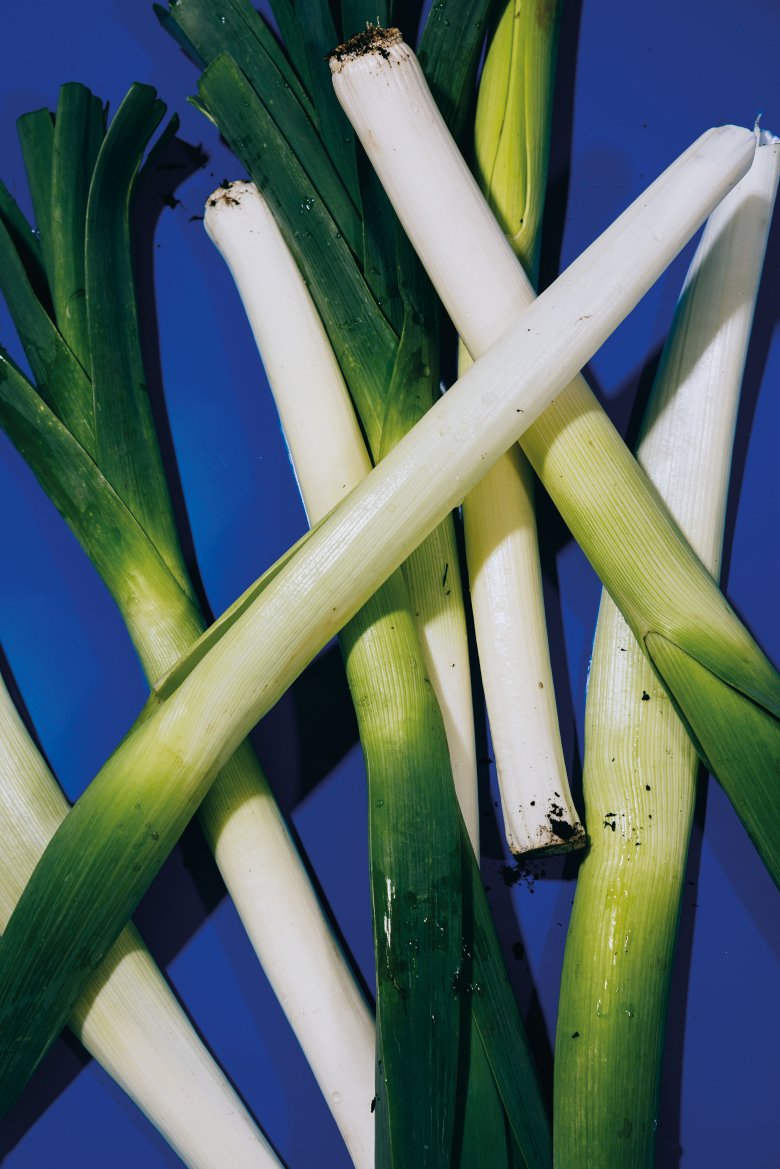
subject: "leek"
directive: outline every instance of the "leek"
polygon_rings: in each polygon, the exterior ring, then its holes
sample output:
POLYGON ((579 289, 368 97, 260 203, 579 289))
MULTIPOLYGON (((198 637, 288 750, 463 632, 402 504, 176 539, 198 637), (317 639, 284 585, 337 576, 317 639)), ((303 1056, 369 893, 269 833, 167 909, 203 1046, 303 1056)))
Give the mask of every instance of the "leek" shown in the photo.
MULTIPOLYGON (((308 518, 315 524, 370 471, 372 464, 341 372, 314 304, 270 210, 255 184, 236 182, 220 187, 208 201, 203 224, 228 265, 244 304, 274 397, 308 518)), ((474 849, 478 853, 478 816, 472 699, 469 678, 467 640, 455 546, 444 531, 434 535, 414 555, 405 575, 429 674, 444 721, 456 792, 474 849), (417 556, 436 568, 414 563, 417 556)))
MULTIPOLYGON (((451 989, 452 971, 460 967, 463 948, 471 949, 469 913, 461 919, 462 883, 472 866, 461 857, 459 812, 450 790, 450 766, 474 847, 478 841, 475 749, 466 634, 455 541, 451 523, 445 521, 403 567, 404 581, 391 581, 342 635, 368 775, 370 844, 377 978, 378 1055, 377 1068, 377 1158, 406 1162, 413 1149, 426 1149, 432 1164, 448 1157, 456 1126, 461 1017, 465 1011, 451 989), (443 747, 428 678, 433 684, 448 735, 450 759, 443 747), (424 654, 422 659, 406 609, 412 611, 424 654), (403 899, 388 896, 388 889, 405 889, 403 899)), ((429 404, 438 388, 437 321, 430 292, 373 176, 364 167, 360 193, 363 205, 362 276, 397 338, 388 338, 389 363, 385 371, 380 350, 352 376, 356 400, 373 459, 380 459, 429 404)), ((293 197, 280 179, 298 163, 311 174, 310 151, 268 96, 272 71, 258 58, 248 102, 242 99, 246 80, 210 65, 199 91, 230 141, 261 155, 259 183, 282 191, 288 217, 294 221, 293 237, 327 245, 328 235, 318 235, 317 208, 330 201, 326 186, 317 181, 315 194, 293 197), (271 151, 252 121, 257 104, 273 126, 280 145, 271 151), (309 230, 298 230, 303 208, 309 230)), ((193 34, 207 60, 223 40, 218 29, 206 36, 201 25, 213 19, 200 3, 176 8, 175 19, 193 34)), ((309 70, 321 130, 332 111, 321 108, 322 82, 340 120, 322 54, 309 70)), ((311 502, 311 470, 305 470, 294 427, 290 438, 301 481, 309 480, 310 515, 335 501, 330 494, 316 507, 311 502)), ((320 0, 298 9, 304 41, 311 35, 306 20, 328 21, 320 0)), ((344 336, 356 331, 354 309, 338 327, 344 336)), ((334 133, 322 134, 323 147, 337 160, 334 133)), ((313 309, 306 296, 301 314, 311 321, 313 309)), ((265 337, 277 336, 280 329, 269 323, 265 337)), ((332 357, 321 364, 333 376, 332 357)), ((500 1135, 506 1144, 506 1126, 500 1117, 500 1135)), ((317 320, 318 346, 326 344, 317 320)), ((280 379, 274 388, 278 398, 284 387, 280 379)), ((359 336, 365 332, 361 305, 359 336)), ((330 271, 327 299, 333 301, 330 271)), ((248 5, 233 2, 236 13, 248 5)), ((236 205, 223 201, 223 213, 236 205)), ((310 265, 301 265, 309 281, 310 265)))
MULTIPOLYGON (((592 842, 580 872, 565 952, 556 1043, 556 1159, 559 1166, 652 1166, 658 1115, 658 1089, 667 1001, 693 815, 698 761, 695 749, 624 620, 606 593, 602 599, 589 678, 583 782, 592 842)), ((688 274, 645 416, 637 456, 696 551, 716 577, 719 572, 731 455, 743 367, 780 169, 780 141, 763 133, 751 170, 710 217, 688 274)))
MULTIPOLYGON (((396 572, 342 632, 342 643, 368 774, 372 898, 377 976, 377 1063, 376 1084, 377 1164, 403 1164, 421 1147, 429 1152, 420 1163, 435 1165, 447 1157, 452 1140, 457 1067, 459 1005, 450 987, 451 971, 457 967, 466 924, 461 922, 461 867, 457 811, 452 800, 447 814, 447 786, 451 784, 443 725, 427 682, 402 577, 396 572)), ((371 468, 335 358, 301 277, 267 206, 251 184, 233 184, 208 199, 205 221, 207 232, 228 259, 245 301, 284 427, 309 519, 318 522, 371 468), (312 407, 291 398, 314 397, 312 407)))
MULTIPOLYGON (((780 881, 780 840, 774 826, 780 817, 780 791, 774 780, 778 750, 776 673, 741 626, 582 379, 575 378, 542 416, 521 406, 530 429, 522 442, 535 470, 626 619, 683 716, 699 750, 723 786, 775 881, 780 881)), ((502 309, 510 320, 533 310, 533 291, 438 114, 416 60, 393 29, 345 49, 331 60, 336 91, 468 350, 477 354, 494 338, 494 303, 484 289, 500 288, 502 309)), ((585 329, 594 315, 586 303, 573 326, 585 329)), ((569 285, 581 271, 582 259, 555 283, 569 285)), ((658 243, 669 241, 676 227, 669 221, 658 235, 658 243)), ((633 259, 642 267, 649 239, 633 259)), ((738 131, 724 127, 710 135, 730 137, 738 131)), ((636 204, 617 221, 629 222, 636 214, 636 204)), ((632 261, 614 255, 615 270, 632 261)), ((689 157, 692 163, 699 149, 695 144, 689 157)))
MULTIPOLYGON (((68 1023, 76 1036, 150 1119, 190 1169, 215 1169, 227 1160, 231 1165, 271 1169, 282 1165, 206 1049, 132 924, 125 928, 75 1004, 68 1023)), ((4 844, 0 858, 0 930, 4 928, 42 852, 69 811, 69 804, 28 733, 4 684, 0 681, 0 832, 4 844)))
MULTIPOLYGON (((465 1091, 468 1121, 460 1139, 444 1120, 448 1091, 454 1116, 458 1050, 448 1052, 450 1085, 430 1071, 443 1050, 447 1011, 463 1014, 459 998, 452 993, 452 970, 458 968, 460 983, 491 978, 494 944, 483 913, 477 927, 481 937, 469 969, 462 949, 474 950, 470 916, 442 903, 442 865, 438 855, 449 833, 460 828, 446 766, 439 756, 440 789, 421 768, 441 739, 430 702, 416 680, 424 674, 410 623, 402 610, 402 584, 398 579, 390 592, 387 584, 341 634, 346 650, 348 677, 359 722, 369 784, 369 814, 374 892, 379 1038, 376 1117, 380 1135, 376 1157, 404 1165, 412 1155, 436 1165, 452 1146, 467 1165, 476 1124, 482 1141, 491 1143, 494 1166, 509 1156, 505 1120, 477 1030, 470 1041, 471 1068, 465 1091), (422 855, 422 879, 404 860, 397 840, 408 837, 422 855), (432 795, 427 817, 434 837, 420 821, 419 774, 432 795), (437 1132, 430 1136, 418 1116, 436 1116, 437 1132), (424 1029, 432 1022, 434 1035, 428 1041, 424 1029)), ((230 266, 246 306, 280 413, 310 519, 316 521, 370 470, 370 464, 333 354, 304 283, 267 206, 253 184, 235 183, 222 187, 208 202, 204 225, 230 266)), ((483 899, 473 859, 455 856, 455 893, 461 897, 461 863, 471 870, 475 892, 468 892, 466 905, 483 899)), ((529 1066, 523 1095, 533 1100, 538 1093, 529 1066)), ((518 1072, 523 1065, 522 1045, 510 1054, 518 1072)), ((499 1000, 495 1017, 506 1019, 507 1002, 499 1000)), ((528 1153, 529 1137, 520 1131, 516 1139, 528 1153)), ((459 1049, 464 1042, 453 1027, 459 1049)))
MULTIPOLYGON (((534 503, 533 472, 517 446, 503 456, 464 501, 463 516, 472 606, 507 841, 513 853, 566 851, 584 845, 586 838, 572 799, 561 742, 545 618, 534 503)), ((548 158, 553 72, 560 9, 553 5, 549 20, 539 22, 535 6, 523 0, 511 0, 505 6, 488 50, 480 83, 475 126, 475 169, 484 193, 527 272, 535 280, 538 263, 542 207, 548 158)), ((459 358, 461 373, 471 364, 467 348, 461 344, 459 358)), ((499 302, 495 303, 496 322, 504 323, 499 302)))
MULTIPOLYGON (((489 351, 284 562, 248 591, 159 684, 142 717, 71 811, 49 845, 19 900, 0 945, 0 1048, 8 1055, 0 1076, 0 1105, 5 1111, 67 1017, 89 974, 116 936, 230 753, 328 639, 344 624, 562 388, 635 303, 729 187, 746 172, 756 148, 753 133, 730 126, 705 134, 557 281, 524 312, 502 340, 489 351), (112 881, 105 882, 107 856, 112 857, 112 881)), ((709 603, 727 637, 725 648, 751 654, 756 690, 777 704, 777 676, 713 587, 709 603)), ((475 1011, 492 1008, 497 987, 489 985, 484 996, 472 995, 475 1011)), ((4 363, 6 381, 15 376, 12 365, 4 363)))

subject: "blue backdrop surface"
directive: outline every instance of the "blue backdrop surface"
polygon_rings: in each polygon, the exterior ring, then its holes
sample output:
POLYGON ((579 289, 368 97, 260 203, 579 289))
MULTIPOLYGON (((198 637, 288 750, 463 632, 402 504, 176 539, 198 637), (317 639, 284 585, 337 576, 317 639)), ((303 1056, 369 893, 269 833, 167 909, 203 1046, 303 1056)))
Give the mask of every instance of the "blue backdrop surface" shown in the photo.
MULTIPOLYGON (((212 610, 219 613, 305 530, 304 515, 254 344, 227 272, 205 236, 200 219, 207 196, 224 179, 244 176, 215 131, 185 100, 195 90, 196 71, 161 29, 147 0, 82 0, 76 5, 44 0, 3 14, 4 67, 0 82, 0 176, 30 214, 14 122, 24 111, 55 105, 62 82, 81 80, 115 109, 132 81, 151 83, 181 120, 180 139, 205 154, 203 166, 187 166, 173 200, 150 196, 143 313, 159 344, 159 372, 194 550, 212 610)), ((773 0, 745 0, 738 10, 721 0, 658 1, 651 6, 586 0, 565 5, 543 278, 569 263, 675 157, 711 124, 750 124, 762 110, 766 128, 780 130, 777 54, 780 12, 773 0)), ((780 947, 776 893, 719 787, 711 782, 700 799, 673 991, 658 1145, 659 1167, 774 1165, 780 947)), ((131 724, 146 697, 143 679, 122 623, 96 574, 11 445, 0 435, 0 632, 5 658, 55 773, 74 800, 131 724)), ((350 1163, 332 1120, 257 963, 197 831, 191 829, 138 911, 139 927, 211 1046, 290 1169, 341 1169, 350 1163)), ((364 977, 372 982, 364 776, 337 652, 328 649, 256 732, 260 755, 364 977)), ((743 390, 723 587, 773 661, 779 662, 776 438, 780 428, 780 340, 775 329, 780 298, 780 233, 775 223, 743 390)), ((55 1158, 62 1167, 176 1166, 180 1162, 135 1108, 72 1040, 58 1041, 0 1131, 0 1155, 9 1169, 35 1169, 55 1158)), ((484 866, 516 990, 527 1016, 543 1079, 549 1083, 558 983, 577 864, 553 862, 532 866, 510 889, 498 830, 486 824, 484 866)), ((549 523, 547 590, 566 749, 573 775, 580 771, 585 682, 600 584, 570 537, 543 507, 549 523)), ((667 272, 590 364, 591 382, 620 428, 626 431, 637 392, 666 335, 691 247, 667 272)), ((2 311, 0 341, 18 355, 14 333, 2 311)))

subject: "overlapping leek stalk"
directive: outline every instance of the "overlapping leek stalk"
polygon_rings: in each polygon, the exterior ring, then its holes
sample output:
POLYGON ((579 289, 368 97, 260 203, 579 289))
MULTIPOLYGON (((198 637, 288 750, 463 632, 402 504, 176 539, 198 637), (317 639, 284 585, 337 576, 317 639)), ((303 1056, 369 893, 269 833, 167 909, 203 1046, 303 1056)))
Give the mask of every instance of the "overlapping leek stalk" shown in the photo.
MULTIPOLYGON (((472 607, 507 840, 513 853, 568 850, 585 844, 585 834, 573 804, 561 741, 545 618, 535 513, 533 474, 519 446, 504 455, 463 502, 463 513, 472 607)), ((474 134, 476 173, 488 201, 531 280, 536 280, 547 167, 559 6, 552 5, 544 22, 539 20, 536 6, 526 0, 510 0, 505 7, 486 56, 480 83, 474 134)), ((503 331, 503 300, 495 285, 484 290, 484 296, 497 295, 494 310, 497 332, 503 331)), ((472 361, 462 341, 458 359, 462 373, 472 361)))
MULTIPOLYGON (((543 483, 673 697, 701 754, 722 784, 774 879, 780 882, 780 790, 775 779, 780 743, 775 672, 739 623, 581 377, 577 375, 540 418, 523 407, 529 427, 522 444, 543 483)), ((494 337, 493 300, 484 294, 491 285, 500 288, 505 313, 516 321, 534 292, 439 116, 413 54, 393 30, 368 36, 331 58, 336 90, 441 298, 471 353, 478 354, 494 337)), ((593 314, 586 302, 576 328, 586 328, 593 314)), ((704 141, 737 132, 725 127, 706 135, 704 141)), ((556 283, 570 285, 579 261, 556 283)), ((626 223, 637 214, 630 208, 621 218, 626 223)), ((665 242, 671 223, 657 239, 665 242)), ((613 256, 616 268, 625 258, 613 256)))
MULTIPOLYGON (((556 1043, 556 1163, 562 1167, 603 1165, 632 1167, 653 1166, 665 1017, 693 814, 698 758, 684 727, 615 604, 603 594, 589 676, 583 783, 592 844, 580 870, 565 952, 556 1043)), ((780 167, 780 142, 764 134, 750 171, 710 217, 692 263, 646 411, 637 456, 695 550, 716 578, 719 574, 731 455, 743 368, 780 167)))
MULTIPOLYGON (((0 209, 0 281, 35 377, 37 388, 5 357, 0 366, 0 420, 74 531, 109 588, 126 623, 150 684, 175 663, 206 626, 183 562, 149 404, 140 352, 130 250, 129 207, 136 170, 164 109, 148 86, 133 86, 106 132, 101 103, 80 85, 64 86, 54 124, 48 111, 36 111, 20 120, 20 132, 41 235, 40 246, 6 191, 0 209), (63 334, 70 306, 85 304, 90 376, 63 334), (61 312, 54 323, 33 288, 60 287, 61 312), (52 235, 51 227, 61 204, 69 206, 68 229, 52 235), (52 185, 55 172, 71 177, 73 188, 52 185)), ((239 745, 201 811, 201 821, 223 877, 270 982, 293 1027, 357 1164, 372 1165, 373 1133, 369 1109, 373 1071, 373 1020, 346 962, 250 745, 239 745)))
MULTIPOLYGON (((69 1025, 81 1042, 139 1107, 191 1169, 217 1169, 225 1163, 255 1169, 280 1169, 281 1164, 195 1031, 134 927, 128 924, 88 982, 69 1017, 69 1025)), ((4 928, 42 852, 70 809, 67 801, 27 731, 6 688, 0 678, 0 839, 0 931, 4 928)))
MULTIPOLYGON (((72 810, 48 846, 19 901, 0 944, 0 1047, 6 1058, 0 1074, 0 1107, 6 1110, 70 1012, 90 973, 120 930, 229 755, 319 649, 343 626, 384 580, 550 402, 629 311, 720 198, 748 169, 756 146, 753 133, 729 126, 704 135, 653 184, 586 253, 522 314, 506 335, 444 396, 330 516, 200 638, 185 658, 158 684, 144 714, 72 810), (107 882, 107 856, 113 867, 107 882)), ((713 586, 706 601, 725 640, 723 652, 750 657, 756 691, 778 707, 778 677, 713 586)), ((497 981, 492 979, 471 996, 481 1031, 497 1027, 497 981)), ((483 945, 476 906, 475 951, 483 945)), ((547 1155, 542 1143, 532 1161, 543 1165, 547 1155)), ((535 1118, 528 1116, 531 1136, 539 1132, 535 1118)), ((519 1098, 517 1107, 526 1113, 532 1102, 519 1098)), ((501 1094, 515 1085, 504 1079, 501 1094)))

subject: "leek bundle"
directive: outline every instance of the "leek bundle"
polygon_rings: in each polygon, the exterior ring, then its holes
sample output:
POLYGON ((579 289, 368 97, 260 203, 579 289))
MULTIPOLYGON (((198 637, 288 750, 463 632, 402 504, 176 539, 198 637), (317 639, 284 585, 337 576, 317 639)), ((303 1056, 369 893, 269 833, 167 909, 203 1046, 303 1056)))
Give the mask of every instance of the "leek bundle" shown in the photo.
MULTIPOLYGON (((469 512, 488 483, 483 473, 508 447, 513 479, 527 485, 517 438, 629 622, 619 629, 649 650, 702 754, 718 773, 776 878, 776 805, 768 764, 777 753, 777 676, 718 592, 661 502, 576 375, 580 366, 765 146, 733 126, 704 136, 536 305, 513 253, 536 278, 542 168, 529 167, 527 204, 502 216, 501 137, 522 120, 514 173, 548 130, 557 7, 446 1, 435 4, 420 42, 420 63, 448 126, 463 143, 485 28, 491 35, 477 125, 477 170, 498 222, 437 151, 447 140, 422 88, 410 85, 412 113, 437 128, 410 165, 400 135, 391 152, 406 174, 381 179, 401 207, 407 182, 428 195, 401 215, 473 357, 485 356, 437 403, 441 346, 438 302, 335 100, 323 57, 369 19, 392 24, 393 4, 273 0, 283 47, 247 0, 174 0, 157 15, 203 72, 193 104, 214 121, 256 185, 224 181, 208 200, 206 225, 217 238, 216 214, 249 209, 260 189, 277 253, 253 261, 255 239, 234 242, 232 263, 275 394, 287 379, 338 382, 341 413, 357 453, 354 473, 316 398, 288 428, 309 426, 309 454, 287 439, 313 528, 207 631, 181 555, 144 397, 110 396, 107 383, 131 384, 140 372, 126 229, 118 213, 102 235, 124 240, 110 255, 77 243, 92 194, 103 112, 83 87, 66 86, 55 119, 35 115, 24 129, 39 242, 3 193, 4 279, 29 350, 29 361, 3 359, 0 395, 5 423, 99 565, 129 624, 153 693, 141 717, 54 836, 0 942, 0 1095, 7 1108, 198 805, 227 876, 242 851, 245 877, 231 880, 259 952, 297 1029, 356 1166, 550 1166, 550 1134, 530 1048, 498 949, 475 858, 480 837, 455 507, 463 502, 475 605, 485 556, 469 512), (241 739, 337 630, 357 711, 367 774, 378 1030, 316 904, 269 791, 241 739), (543 44, 546 108, 513 96, 522 56, 543 44), (710 691, 736 708, 725 737, 701 697, 710 691), (309 474, 329 449, 331 485, 320 499, 310 495, 309 474), (297 298, 295 325, 283 322, 283 267, 297 298), (225 795, 224 770, 237 761, 246 778, 225 795), (470 271, 456 295, 450 286, 459 252, 470 271), (96 291, 113 283, 126 289, 123 304, 96 291), (318 336, 316 358, 303 340, 309 322, 318 336)), ((619 1028, 589 1023, 587 1045, 574 1015, 587 1014, 579 909, 569 950, 556 1071, 557 1164, 619 1164, 652 1147, 657 1043, 642 1074, 622 1073, 619 1028), (596 1087, 584 1122, 570 1085, 593 1084, 595 1063, 629 1096, 622 1130, 599 1134, 599 1109, 614 1087, 596 1087)), ((582 824, 569 795, 552 701, 544 716, 550 788, 519 793, 505 782, 523 759, 506 764, 498 711, 487 695, 510 844, 516 850, 583 843, 582 824)), ((647 876, 664 929, 661 983, 667 975, 684 848, 673 844, 667 891, 647 876)), ((157 109, 142 86, 109 129, 118 166, 123 140, 140 162, 132 125, 157 109)), ((387 32, 359 40, 381 82, 388 63, 402 89, 405 65, 387 32)), ((635 823, 629 813, 601 821, 588 794, 586 829, 614 852, 635 823)), ((518 702, 518 713, 554 691, 543 636, 533 638, 532 694, 518 702)), ((665 690, 645 663, 639 717, 663 705, 665 690)), ((592 901, 599 854, 595 847, 584 867, 579 902, 592 901)), ((130 191, 104 163, 103 184, 127 207, 130 191)), ((640 1019, 663 1016, 649 979, 640 1019)), ((339 86, 354 63, 349 47, 336 55, 339 86)), ((381 156, 383 127, 360 131, 381 156)), ((589 731, 585 794, 592 791, 593 737, 589 731)), ((683 833, 690 820, 692 784, 688 778, 683 833)), ((600 689, 595 665, 588 719, 600 689)), ((319 817, 319 792, 302 816, 319 817)), ((497 683, 483 660, 486 691, 497 683)))
MULTIPOLYGON (((0 985, 3 991, 0 1037, 13 1056, 0 1077, 0 1098, 8 1103, 58 1029, 91 964, 117 932, 229 754, 334 632, 342 627, 393 570, 545 406, 640 295, 715 202, 748 169, 756 146, 752 132, 730 128, 708 133, 687 152, 550 289, 522 314, 516 325, 420 421, 307 539, 245 594, 156 686, 153 697, 138 723, 76 805, 52 841, 25 890, 0 945, 0 985), (84 903, 94 904, 93 885, 105 862, 94 840, 110 840, 118 877, 87 923, 84 919, 84 903), (62 940, 83 936, 83 946, 68 964, 61 961, 62 940), (49 988, 33 1019, 27 1008, 42 980, 49 988), (690 196, 685 216, 670 214, 682 191, 690 196), (22 1051, 11 1040, 21 1026, 27 1028, 28 1043, 22 1051), (50 929, 42 938, 36 923, 44 905, 50 929), (569 341, 561 358, 561 328, 569 341), (694 189, 691 173, 702 176, 694 189)), ((474 998, 481 1011, 494 1010, 494 984, 474 998)), ((770 688, 775 677, 767 663, 762 672, 770 688)))

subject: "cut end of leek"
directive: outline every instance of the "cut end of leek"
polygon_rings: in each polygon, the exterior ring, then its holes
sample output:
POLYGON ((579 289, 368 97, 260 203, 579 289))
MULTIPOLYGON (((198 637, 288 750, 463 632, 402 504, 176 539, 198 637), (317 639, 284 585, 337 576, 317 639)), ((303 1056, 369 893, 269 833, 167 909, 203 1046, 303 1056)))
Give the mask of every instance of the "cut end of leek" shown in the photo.
POLYGON ((548 800, 548 805, 542 817, 535 817, 535 839, 530 840, 521 847, 516 847, 510 839, 509 843, 513 854, 525 859, 541 855, 552 855, 566 853, 583 848, 590 842, 584 826, 577 818, 575 810, 566 807, 554 797, 548 800))
POLYGON ((388 51, 391 47, 395 48, 406 49, 401 31, 393 27, 387 29, 369 24, 365 30, 334 49, 328 58, 332 73, 338 73, 345 64, 363 56, 375 54, 388 60, 388 51))

